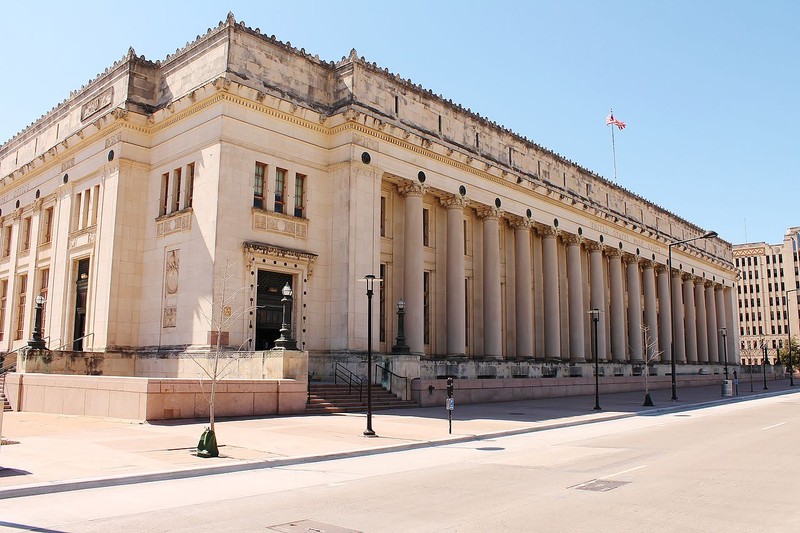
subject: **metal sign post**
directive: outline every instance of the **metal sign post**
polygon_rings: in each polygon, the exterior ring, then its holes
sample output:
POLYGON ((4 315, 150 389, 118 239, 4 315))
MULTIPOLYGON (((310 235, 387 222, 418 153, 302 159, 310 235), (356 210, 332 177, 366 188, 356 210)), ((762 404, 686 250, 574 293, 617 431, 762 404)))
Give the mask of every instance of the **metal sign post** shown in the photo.
POLYGON ((454 390, 452 377, 447 377, 447 395, 446 406, 448 413, 448 423, 449 429, 448 433, 452 435, 452 414, 454 407, 453 390, 454 390))

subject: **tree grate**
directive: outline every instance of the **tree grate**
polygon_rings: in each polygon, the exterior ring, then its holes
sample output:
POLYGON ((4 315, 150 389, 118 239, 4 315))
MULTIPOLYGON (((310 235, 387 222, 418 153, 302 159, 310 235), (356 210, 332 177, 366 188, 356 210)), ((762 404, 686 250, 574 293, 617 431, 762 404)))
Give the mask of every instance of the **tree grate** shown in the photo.
POLYGON ((630 483, 629 481, 595 479, 593 480, 576 485, 568 488, 598 492, 607 492, 630 483))

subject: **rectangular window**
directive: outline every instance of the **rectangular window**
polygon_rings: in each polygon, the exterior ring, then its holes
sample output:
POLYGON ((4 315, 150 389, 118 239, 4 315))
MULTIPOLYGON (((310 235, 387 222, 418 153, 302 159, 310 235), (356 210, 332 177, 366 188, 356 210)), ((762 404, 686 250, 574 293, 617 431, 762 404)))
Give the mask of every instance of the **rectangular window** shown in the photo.
POLYGON ((7 257, 10 256, 12 235, 12 225, 9 224, 4 227, 3 238, 3 257, 7 257))
POLYGON ((265 190, 266 166, 265 164, 256 162, 255 166, 254 181, 254 186, 253 207, 261 209, 264 209, 265 205, 264 198, 265 200, 265 190))
POLYGON ((181 182, 181 175, 182 173, 180 168, 173 170, 172 201, 171 212, 176 212, 180 210, 181 182))
POLYGON ((287 170, 277 168, 276 170, 274 211, 277 213, 284 213, 285 205, 285 199, 284 194, 287 170))
POLYGON ((192 207, 195 172, 195 163, 189 163, 186 168, 186 195, 185 199, 184 208, 188 208, 192 207))
POLYGON ((385 196, 381 196, 380 203, 380 237, 386 237, 386 202, 387 198, 385 196))
POLYGON ((306 175, 296 174, 295 181, 294 215, 295 217, 304 218, 305 191, 306 175))
POLYGON ((161 193, 159 207, 159 216, 163 216, 167 214, 168 205, 169 197, 169 173, 162 174, 161 187, 160 189, 161 193))
POLYGON ((29 250, 30 246, 31 228, 31 217, 26 217, 22 222, 21 232, 22 230, 21 239, 21 251, 25 251, 29 250))
POLYGON ((423 245, 427 247, 430 246, 430 211, 427 209, 423 209, 422 229, 423 233, 423 245))
POLYGON ((27 285, 27 275, 21 275, 18 279, 18 299, 17 320, 17 324, 15 336, 15 340, 19 340, 23 339, 25 318, 27 285))
POLYGON ((90 222, 92 226, 97 225, 98 208, 100 192, 100 185, 95 185, 92 190, 92 202, 90 222))
POLYGON ((425 271, 423 275, 423 329, 424 345, 430 345, 430 297, 431 293, 430 288, 430 272, 425 271))
POLYGON ((43 211, 42 218, 42 229, 41 244, 46 244, 51 242, 52 238, 53 209, 53 207, 48 207, 43 211))
POLYGON ((89 226, 91 200, 90 196, 91 190, 87 189, 83 194, 83 200, 82 215, 81 219, 80 230, 89 226))
POLYGON ((7 300, 8 284, 8 280, 2 280, 0 283, 0 341, 4 341, 4 331, 6 308, 7 300))

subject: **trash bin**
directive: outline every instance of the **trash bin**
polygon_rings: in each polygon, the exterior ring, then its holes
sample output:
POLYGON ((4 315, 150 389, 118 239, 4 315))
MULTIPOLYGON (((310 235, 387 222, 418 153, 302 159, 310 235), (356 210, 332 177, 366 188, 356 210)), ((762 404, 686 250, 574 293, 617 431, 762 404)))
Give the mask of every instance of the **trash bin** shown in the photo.
POLYGON ((731 397, 733 394, 733 381, 731 380, 723 380, 722 385, 722 397, 731 397))

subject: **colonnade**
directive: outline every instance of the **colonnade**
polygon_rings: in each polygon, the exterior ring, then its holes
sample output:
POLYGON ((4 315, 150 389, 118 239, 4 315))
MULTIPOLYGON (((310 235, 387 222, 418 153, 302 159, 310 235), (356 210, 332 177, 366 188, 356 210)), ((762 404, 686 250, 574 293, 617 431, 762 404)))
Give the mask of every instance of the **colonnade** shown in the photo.
MULTIPOLYGON (((506 273, 514 278, 513 295, 508 295, 514 305, 513 327, 514 358, 559 360, 577 363, 592 359, 593 332, 589 310, 596 307, 601 310, 597 331, 597 353, 599 361, 622 362, 671 362, 673 328, 676 363, 717 363, 722 361, 722 347, 718 341, 719 329, 734 324, 734 287, 673 268, 671 284, 667 266, 608 245, 598 242, 520 217, 504 218, 500 207, 472 205, 481 227, 482 251, 475 257, 476 267, 482 269, 482 286, 474 289, 481 297, 483 343, 472 349, 478 359, 501 359, 508 356, 503 350, 510 345, 502 338, 501 225, 507 223, 513 230, 513 264, 506 273), (540 278, 542 310, 541 331, 535 331, 534 285, 540 278), (541 272, 534 276, 532 237, 535 230, 541 239, 541 272), (535 353, 535 337, 543 338, 543 353, 535 353), (567 263, 560 268, 561 257, 567 263)), ((398 187, 404 197, 403 296, 406 302, 405 339, 414 353, 423 354, 423 263, 422 220, 424 185, 412 184, 398 187)), ((456 195, 439 199, 446 212, 446 328, 447 357, 463 357, 466 352, 465 314, 467 310, 465 281, 464 218, 467 200, 456 195)), ((735 342, 735 335, 729 335, 730 343, 735 342)))

